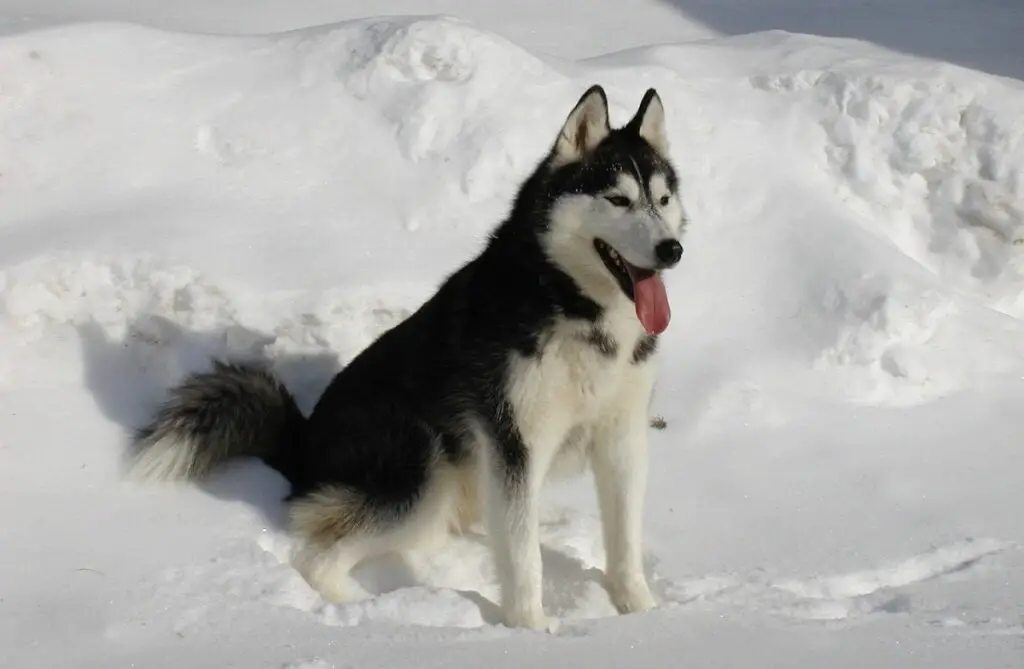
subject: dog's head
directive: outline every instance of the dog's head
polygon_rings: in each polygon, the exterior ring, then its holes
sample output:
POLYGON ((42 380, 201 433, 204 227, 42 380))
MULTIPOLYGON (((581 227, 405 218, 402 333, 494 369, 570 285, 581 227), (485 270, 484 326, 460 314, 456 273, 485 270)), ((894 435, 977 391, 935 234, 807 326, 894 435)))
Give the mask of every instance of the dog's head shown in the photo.
POLYGON ((633 118, 621 128, 611 128, 605 90, 595 85, 582 96, 563 126, 547 160, 547 191, 551 204, 543 244, 549 257, 572 277, 586 295, 606 307, 624 299, 634 302, 637 316, 647 333, 658 334, 667 327, 671 312, 660 273, 677 265, 683 252, 680 240, 687 219, 678 193, 678 179, 669 156, 663 104, 654 88, 645 93, 633 118))

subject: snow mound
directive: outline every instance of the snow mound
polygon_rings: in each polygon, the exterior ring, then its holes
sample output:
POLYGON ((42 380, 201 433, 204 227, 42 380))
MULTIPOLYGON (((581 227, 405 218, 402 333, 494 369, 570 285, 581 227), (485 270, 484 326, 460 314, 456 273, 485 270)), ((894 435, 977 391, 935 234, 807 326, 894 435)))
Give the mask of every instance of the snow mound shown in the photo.
POLYGON ((814 362, 814 368, 831 375, 833 387, 839 395, 855 402, 888 406, 906 406, 930 401, 974 386, 990 375, 1012 374, 1024 352, 1023 329, 1019 322, 981 307, 946 290, 923 287, 919 282, 885 278, 868 272, 857 285, 829 285, 821 296, 824 313, 837 325, 834 343, 825 346, 814 362))
POLYGON ((1021 204, 1024 193, 1024 129, 1018 121, 1024 113, 1024 87, 1018 82, 990 78, 942 64, 926 68, 899 65, 880 70, 848 64, 828 71, 811 70, 751 78, 755 86, 763 90, 808 96, 823 133, 815 149, 821 151, 821 167, 833 178, 838 195, 855 211, 861 213, 869 229, 892 240, 901 250, 959 290, 965 290, 992 307, 1017 316, 1024 314, 1024 208, 1021 204))
POLYGON ((17 354, 18 347, 75 332, 80 339, 86 378, 99 404, 124 427, 139 426, 168 388, 193 371, 207 368, 212 358, 260 358, 270 361, 275 372, 288 384, 307 411, 333 374, 375 338, 409 314, 419 290, 406 291, 414 297, 403 297, 403 286, 393 285, 386 300, 364 286, 326 292, 314 300, 296 300, 293 294, 260 297, 254 309, 203 274, 181 266, 169 266, 152 258, 121 260, 96 258, 80 261, 55 257, 39 259, 0 274, 0 334, 13 344, 0 357, 8 372, 0 386, 13 388, 30 381, 34 365, 17 354))
MULTIPOLYGON (((474 203, 495 197, 494 186, 529 167, 540 147, 536 133, 528 131, 533 120, 554 131, 557 126, 532 103, 533 97, 558 84, 558 78, 543 61, 504 39, 450 16, 361 20, 311 32, 303 31, 285 45, 295 51, 303 85, 322 85, 328 76, 336 77, 346 91, 382 121, 401 155, 418 167, 419 176, 439 171, 460 188, 461 199, 474 203), (511 117, 520 122, 508 124, 511 117)), ((450 197, 449 187, 442 192, 450 197)))

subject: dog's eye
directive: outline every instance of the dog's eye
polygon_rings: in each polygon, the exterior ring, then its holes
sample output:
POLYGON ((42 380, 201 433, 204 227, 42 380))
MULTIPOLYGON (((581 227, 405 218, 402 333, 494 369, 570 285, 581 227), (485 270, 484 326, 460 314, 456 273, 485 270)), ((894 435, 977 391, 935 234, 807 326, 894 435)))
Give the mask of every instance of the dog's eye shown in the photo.
POLYGON ((630 201, 627 197, 619 195, 609 195, 604 198, 615 207, 627 207, 630 205, 630 201))
POLYGON ((660 206, 667 206, 670 200, 670 196, 666 195, 665 195, 660 198, 659 202, 660 206))

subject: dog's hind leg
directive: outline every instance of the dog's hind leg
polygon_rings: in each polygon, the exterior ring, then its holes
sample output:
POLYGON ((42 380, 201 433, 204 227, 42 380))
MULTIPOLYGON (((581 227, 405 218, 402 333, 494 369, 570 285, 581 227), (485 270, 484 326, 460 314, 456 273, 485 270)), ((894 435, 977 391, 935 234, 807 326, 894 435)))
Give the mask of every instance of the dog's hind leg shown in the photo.
POLYGON ((478 469, 474 466, 465 466, 458 469, 456 482, 457 490, 456 509, 450 524, 452 534, 460 535, 472 532, 475 525, 483 519, 478 478, 478 469))
POLYGON ((425 547, 443 540, 457 503, 458 489, 456 477, 448 467, 440 467, 420 490, 410 490, 406 500, 380 500, 350 488, 339 486, 325 487, 292 502, 290 511, 292 531, 303 544, 293 560, 294 566, 313 588, 327 600, 338 603, 352 601, 357 591, 350 578, 350 571, 366 559, 425 547))
POLYGON ((291 503, 289 511, 292 531, 302 547, 291 561, 304 579, 328 601, 343 603, 354 599, 348 574, 358 563, 373 553, 379 522, 362 494, 349 488, 336 486, 322 488, 291 503))

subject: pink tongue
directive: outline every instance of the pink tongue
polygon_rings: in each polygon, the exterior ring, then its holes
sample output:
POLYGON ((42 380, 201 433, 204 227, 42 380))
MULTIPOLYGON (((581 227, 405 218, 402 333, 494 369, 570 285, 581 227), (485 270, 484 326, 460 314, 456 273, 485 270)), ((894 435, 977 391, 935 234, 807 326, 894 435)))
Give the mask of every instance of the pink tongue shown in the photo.
POLYGON ((668 326, 671 316, 671 312, 664 283, 658 273, 636 282, 634 286, 634 293, 636 313, 638 318, 649 335, 661 334, 668 326))

